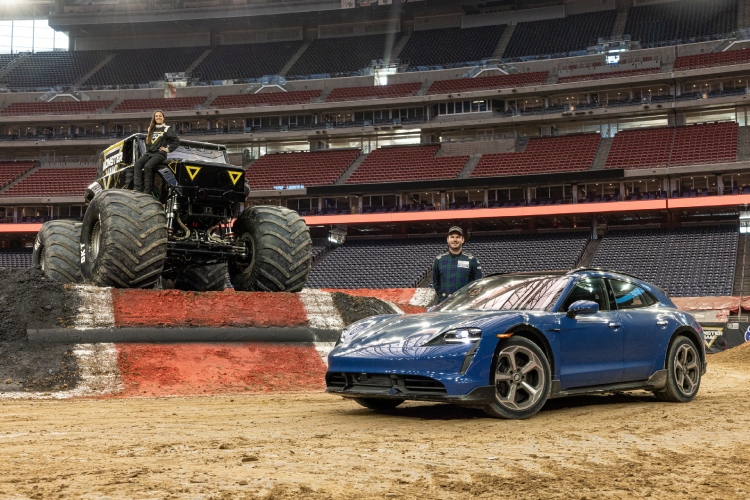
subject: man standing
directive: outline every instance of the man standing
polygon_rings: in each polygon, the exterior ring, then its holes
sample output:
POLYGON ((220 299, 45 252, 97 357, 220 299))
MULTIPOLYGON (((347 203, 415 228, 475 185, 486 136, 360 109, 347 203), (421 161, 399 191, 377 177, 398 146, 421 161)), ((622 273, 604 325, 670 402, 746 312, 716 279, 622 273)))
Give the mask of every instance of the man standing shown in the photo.
POLYGON ((444 300, 452 293, 473 281, 482 278, 482 269, 476 257, 462 251, 464 240, 462 228, 454 226, 449 229, 447 240, 449 251, 436 257, 433 266, 433 286, 440 302, 444 300))

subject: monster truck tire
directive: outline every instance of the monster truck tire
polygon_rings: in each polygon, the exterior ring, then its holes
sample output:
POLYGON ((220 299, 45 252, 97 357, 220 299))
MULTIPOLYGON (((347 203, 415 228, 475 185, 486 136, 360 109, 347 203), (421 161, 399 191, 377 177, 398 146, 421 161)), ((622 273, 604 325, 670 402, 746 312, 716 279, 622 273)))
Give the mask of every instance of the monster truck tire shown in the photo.
POLYGON ((101 191, 92 200, 85 214, 81 230, 80 257, 82 275, 86 283, 99 286, 110 286, 118 288, 146 288, 154 285, 162 272, 167 251, 167 231, 165 211, 159 201, 147 194, 118 189, 101 191))
POLYGON ((80 257, 79 246, 81 230, 81 223, 71 220, 47 221, 37 235, 32 256, 32 266, 40 268, 47 277, 63 283, 78 283, 82 281, 80 266, 80 257))
POLYGON ((235 222, 233 227, 238 239, 247 243, 251 255, 248 261, 235 261, 230 263, 229 271, 231 281, 236 291, 276 291, 297 292, 301 290, 306 282, 312 263, 312 244, 308 229, 304 221, 297 212, 286 208, 271 206, 256 206, 243 211, 235 222))
POLYGON ((227 263, 219 263, 189 268, 178 272, 174 285, 175 289, 187 291, 223 291, 226 285, 227 271, 227 263))

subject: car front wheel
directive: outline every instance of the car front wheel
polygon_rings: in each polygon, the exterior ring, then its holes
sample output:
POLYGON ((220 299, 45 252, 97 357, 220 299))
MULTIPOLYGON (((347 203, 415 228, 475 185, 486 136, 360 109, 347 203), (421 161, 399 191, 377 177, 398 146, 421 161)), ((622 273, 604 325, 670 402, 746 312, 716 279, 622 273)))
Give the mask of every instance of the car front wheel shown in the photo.
POLYGON ((701 379, 701 360, 698 350, 689 338, 682 336, 677 336, 668 351, 666 364, 667 372, 667 382, 665 388, 654 393, 658 400, 670 402, 689 402, 694 398, 698 391, 701 379))
POLYGON ((526 338, 518 337, 511 337, 500 349, 497 355, 492 380, 495 389, 493 402, 484 408, 485 412, 494 417, 509 419, 524 419, 532 416, 540 410, 548 399, 551 388, 551 371, 549 361, 541 349, 534 343, 526 338))

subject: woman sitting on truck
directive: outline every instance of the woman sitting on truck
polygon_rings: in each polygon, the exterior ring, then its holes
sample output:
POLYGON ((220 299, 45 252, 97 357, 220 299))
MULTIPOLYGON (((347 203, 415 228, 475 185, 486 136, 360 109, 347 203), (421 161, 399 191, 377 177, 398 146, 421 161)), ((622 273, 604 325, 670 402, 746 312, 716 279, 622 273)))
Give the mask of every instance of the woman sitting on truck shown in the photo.
POLYGON ((166 160, 168 153, 172 152, 178 148, 180 140, 170 126, 164 124, 165 117, 162 111, 154 111, 148 130, 146 139, 147 151, 134 165, 134 190, 140 192, 151 194, 153 190, 153 182, 154 180, 153 169, 166 160))

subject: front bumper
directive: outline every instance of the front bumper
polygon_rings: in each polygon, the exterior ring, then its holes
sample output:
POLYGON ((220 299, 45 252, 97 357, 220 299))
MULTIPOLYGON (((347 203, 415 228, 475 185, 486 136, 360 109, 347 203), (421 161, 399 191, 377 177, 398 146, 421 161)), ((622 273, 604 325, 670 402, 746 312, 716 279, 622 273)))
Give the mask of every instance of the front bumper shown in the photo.
POLYGON ((466 394, 458 395, 448 394, 443 384, 439 380, 417 375, 349 373, 328 372, 326 376, 327 392, 349 398, 370 398, 408 400, 435 402, 443 402, 468 406, 484 406, 490 403, 494 396, 494 388, 490 386, 482 386, 476 387, 466 394))

